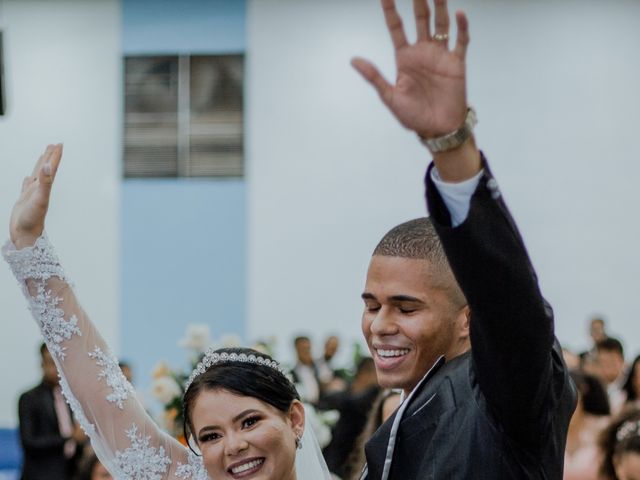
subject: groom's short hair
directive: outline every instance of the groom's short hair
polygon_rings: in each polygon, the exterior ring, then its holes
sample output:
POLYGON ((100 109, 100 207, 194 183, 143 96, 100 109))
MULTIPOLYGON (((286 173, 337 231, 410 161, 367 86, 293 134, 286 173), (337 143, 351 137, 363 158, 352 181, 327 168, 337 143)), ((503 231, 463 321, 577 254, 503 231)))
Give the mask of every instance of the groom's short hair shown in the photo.
POLYGON ((449 291, 450 299, 457 305, 463 306, 467 303, 465 297, 456 281, 437 233, 429 217, 421 217, 399 224, 386 233, 375 248, 373 255, 396 257, 412 259, 422 259, 428 262, 432 276, 431 280, 436 285, 449 291))
POLYGON ((396 226, 386 233, 375 248, 373 255, 389 256, 416 259, 425 259, 434 264, 448 263, 443 249, 434 227, 429 217, 422 217, 405 222, 396 226))

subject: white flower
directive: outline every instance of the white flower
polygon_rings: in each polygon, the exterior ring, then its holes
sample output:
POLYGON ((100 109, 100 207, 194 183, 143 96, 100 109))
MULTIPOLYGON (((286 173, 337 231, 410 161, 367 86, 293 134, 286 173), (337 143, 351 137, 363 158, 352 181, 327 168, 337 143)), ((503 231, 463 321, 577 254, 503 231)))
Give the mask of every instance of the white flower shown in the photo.
POLYGON ((209 326, 204 324, 188 324, 185 338, 181 339, 178 344, 181 347, 190 349, 199 352, 203 352, 212 344, 209 326))
POLYGON ((233 348, 240 347, 242 343, 239 336, 234 334, 228 334, 222 336, 220 340, 220 345, 224 348, 233 348))
POLYGON ((331 428, 320 419, 317 412, 314 407, 306 403, 304 404, 305 410, 305 416, 307 427, 311 427, 315 434, 320 448, 326 447, 331 441, 332 436, 331 433, 331 428))
POLYGON ((337 423, 340 417, 340 412, 337 410, 328 410, 319 412, 317 410, 316 413, 322 423, 327 426, 331 428, 337 423))
POLYGON ((169 403, 177 397, 181 395, 182 393, 181 389, 177 382, 171 377, 167 376, 162 376, 164 377, 155 378, 152 385, 152 390, 153 394, 159 401, 165 405, 169 403))
POLYGON ((162 377, 169 376, 171 372, 169 367, 166 362, 161 361, 157 363, 152 372, 152 378, 156 379, 162 377))
POLYGON ((258 342, 251 346, 252 349, 257 351, 263 354, 270 355, 270 352, 269 352, 267 347, 263 342, 258 342))

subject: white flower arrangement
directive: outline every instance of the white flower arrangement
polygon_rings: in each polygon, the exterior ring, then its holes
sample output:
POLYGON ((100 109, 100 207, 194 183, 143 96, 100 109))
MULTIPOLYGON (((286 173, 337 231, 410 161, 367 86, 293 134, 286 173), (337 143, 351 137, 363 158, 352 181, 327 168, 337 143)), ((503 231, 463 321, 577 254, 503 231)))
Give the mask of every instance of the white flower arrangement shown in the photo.
POLYGON ((239 336, 234 334, 226 334, 221 337, 219 343, 221 348, 236 348, 241 346, 242 342, 239 336))
POLYGON ((202 353, 213 344, 211 337, 209 325, 199 324, 188 324, 185 337, 178 341, 178 346, 191 350, 197 353, 202 353))
POLYGON ((152 386, 152 392, 155 398, 156 398, 164 405, 166 405, 173 402, 176 397, 182 397, 182 388, 172 376, 165 375, 157 378, 154 378, 152 386))
POLYGON ((311 405, 307 403, 304 403, 306 423, 311 427, 315 434, 319 445, 321 449, 325 448, 331 442, 332 436, 332 428, 335 424, 340 416, 338 411, 334 410, 324 411, 318 411, 311 405))

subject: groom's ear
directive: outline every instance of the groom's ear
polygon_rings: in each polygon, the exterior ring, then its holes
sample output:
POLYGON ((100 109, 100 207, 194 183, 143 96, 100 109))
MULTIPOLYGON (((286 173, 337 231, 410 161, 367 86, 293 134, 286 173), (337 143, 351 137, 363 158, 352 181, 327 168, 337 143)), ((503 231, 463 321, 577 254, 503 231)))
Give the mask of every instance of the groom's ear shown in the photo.
POLYGON ((458 314, 457 323, 458 324, 459 338, 464 339, 468 339, 470 335, 470 327, 471 311, 469 306, 465 305, 458 314))
POLYGON ((305 412, 303 404, 298 400, 294 400, 291 405, 289 411, 288 416, 291 423, 292 428, 296 434, 301 436, 304 431, 305 423, 305 412))

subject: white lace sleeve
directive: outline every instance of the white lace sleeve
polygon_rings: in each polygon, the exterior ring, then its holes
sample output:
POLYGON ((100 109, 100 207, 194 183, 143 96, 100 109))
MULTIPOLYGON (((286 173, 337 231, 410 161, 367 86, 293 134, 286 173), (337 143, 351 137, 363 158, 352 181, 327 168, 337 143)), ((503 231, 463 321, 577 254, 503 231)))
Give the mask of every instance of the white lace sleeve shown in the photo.
POLYGON ((99 459, 117 480, 160 480, 171 479, 208 480, 200 458, 192 454, 176 440, 160 430, 137 400, 133 388, 125 379, 107 345, 82 309, 47 237, 43 234, 33 247, 18 250, 9 242, 2 248, 2 252, 22 288, 30 309, 42 332, 45 341, 57 365, 61 378, 61 387, 79 422, 89 437, 99 459))

